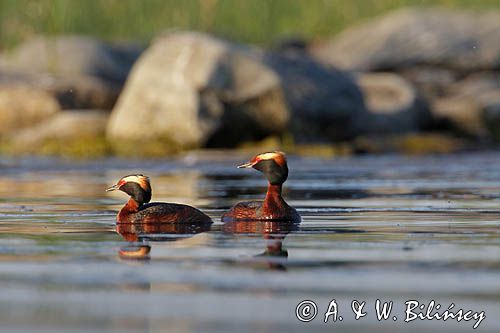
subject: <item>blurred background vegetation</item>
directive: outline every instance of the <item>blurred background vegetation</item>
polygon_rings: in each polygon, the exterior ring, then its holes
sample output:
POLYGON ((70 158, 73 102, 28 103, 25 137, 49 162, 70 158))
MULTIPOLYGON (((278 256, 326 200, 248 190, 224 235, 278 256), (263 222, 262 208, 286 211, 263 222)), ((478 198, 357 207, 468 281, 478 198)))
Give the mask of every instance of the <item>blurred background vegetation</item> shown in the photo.
POLYGON ((345 27, 396 8, 407 6, 428 6, 435 5, 453 8, 462 8, 479 9, 500 7, 500 0, 313 0, 185 0, 181 1, 173 0, 67 0, 0 0, 0 48, 8 48, 35 34, 82 33, 110 40, 133 40, 146 43, 160 31, 171 28, 192 29, 210 32, 225 37, 247 43, 266 44, 274 39, 291 35, 309 38, 319 38, 337 33, 345 27))

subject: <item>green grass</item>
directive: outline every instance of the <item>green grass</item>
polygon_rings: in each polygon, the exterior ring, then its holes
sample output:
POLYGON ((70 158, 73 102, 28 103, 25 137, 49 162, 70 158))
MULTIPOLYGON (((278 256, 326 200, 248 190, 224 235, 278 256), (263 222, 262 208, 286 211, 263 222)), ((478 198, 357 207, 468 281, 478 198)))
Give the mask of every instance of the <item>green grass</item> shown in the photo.
POLYGON ((350 25, 399 7, 436 5, 448 7, 459 7, 476 9, 500 7, 500 0, 311 0, 141 0, 0 0, 0 47, 10 47, 35 34, 49 34, 78 33, 87 34, 110 40, 130 40, 146 42, 163 30, 174 28, 191 29, 211 32, 232 39, 248 43, 265 44, 281 36, 299 35, 308 38, 328 36, 336 33, 350 25))

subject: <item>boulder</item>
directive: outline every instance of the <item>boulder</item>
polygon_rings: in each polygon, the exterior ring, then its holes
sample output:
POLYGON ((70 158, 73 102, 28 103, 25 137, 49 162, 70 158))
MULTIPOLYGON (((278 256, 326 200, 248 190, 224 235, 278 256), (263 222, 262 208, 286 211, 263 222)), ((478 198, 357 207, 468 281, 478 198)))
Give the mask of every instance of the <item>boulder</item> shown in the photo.
POLYGON ((500 91, 500 72, 480 72, 469 75, 462 80, 458 81, 454 84, 449 86, 447 92, 448 95, 452 95, 475 96, 479 96, 479 97, 483 94, 491 92, 500 91))
POLYGON ((58 102, 62 109, 102 109, 111 110, 117 99, 122 87, 116 84, 107 82, 97 77, 86 76, 64 77, 54 75, 46 73, 28 73, 9 70, 8 71, 0 69, 0 86, 5 87, 23 85, 21 86, 30 87, 35 90, 40 90, 46 92, 54 97, 58 102))
POLYGON ((449 87, 459 80, 460 76, 458 73, 452 70, 440 67, 426 66, 417 66, 412 68, 403 69, 398 73, 414 85, 420 96, 427 101, 430 101, 445 96, 449 87))
POLYGON ((495 102, 485 107, 482 114, 483 115, 483 119, 490 135, 492 139, 496 141, 500 141, 500 95, 499 93, 495 102))
POLYGON ((362 94, 353 77, 345 72, 325 67, 310 57, 305 53, 294 49, 290 49, 279 52, 269 52, 264 55, 263 61, 278 74, 285 94, 286 100, 291 112, 291 129, 296 141, 327 141, 349 139, 360 133, 361 127, 357 126, 359 121, 367 116, 362 94))
POLYGON ((288 109, 281 89, 279 77, 257 57, 257 51, 200 33, 186 32, 173 32, 156 39, 135 64, 115 107, 112 112, 107 131, 110 140, 129 153, 133 146, 125 143, 143 143, 138 150, 143 153, 153 147, 169 152, 190 148, 206 146, 221 146, 228 147, 247 140, 257 139, 281 132, 286 128, 289 118, 288 109))
POLYGON ((32 84, 43 89, 56 97, 62 109, 70 110, 73 109, 94 109, 111 110, 116 102, 121 90, 121 86, 111 83, 106 82, 99 78, 87 76, 73 77, 56 77, 48 75, 43 75, 33 80, 32 84))
POLYGON ((15 84, 21 84, 44 90, 55 96, 63 109, 112 109, 115 103, 132 65, 143 49, 133 45, 117 45, 103 42, 90 37, 78 36, 61 36, 59 37, 37 37, 27 41, 10 52, 0 55, 0 84, 4 85, 15 84))
POLYGON ((481 118, 481 109, 477 102, 474 98, 469 98, 465 96, 449 96, 435 99, 431 105, 432 113, 438 128, 452 131, 460 135, 469 136, 479 138, 483 138, 487 136, 487 132, 485 127, 481 118))
POLYGON ((409 8, 396 11, 354 27, 348 29, 328 41, 319 43, 311 47, 311 53, 322 62, 345 69, 360 71, 380 71, 404 68, 420 65, 440 66, 466 72, 484 69, 500 68, 500 11, 492 10, 481 12, 434 8, 409 8))
POLYGON ((67 77, 90 76, 99 78, 106 81, 123 84, 133 64, 142 51, 142 48, 134 45, 122 45, 106 43, 91 37, 74 35, 51 37, 39 36, 29 40, 20 45, 12 51, 0 57, 0 65, 25 72, 46 73, 67 77))
POLYGON ((4 86, 0 85, 0 136, 3 137, 8 134, 16 132, 24 128, 33 126, 45 119, 49 118, 59 112, 60 108, 56 99, 50 94, 40 89, 36 89, 32 87, 21 85, 14 85, 4 86))
POLYGON ((394 133, 414 132, 428 127, 431 122, 432 118, 427 106, 419 97, 413 85, 402 77, 396 74, 390 73, 365 73, 357 75, 357 80, 356 80, 362 91, 369 114, 366 118, 360 119, 365 127, 364 132, 381 134, 394 133))
POLYGON ((500 120, 498 110, 500 106, 500 73, 490 72, 473 74, 458 82, 450 86, 445 97, 440 98, 433 102, 432 112, 437 119, 443 124, 458 133, 479 138, 493 138, 498 139, 500 120))
POLYGON ((16 141, 28 144, 33 144, 48 139, 66 140, 76 138, 87 138, 100 136, 104 136, 109 113, 101 110, 71 110, 60 112, 56 115, 20 132, 15 135, 16 141))
POLYGON ((26 128, 10 136, 8 142, 10 147, 6 150, 11 153, 59 154, 68 155, 102 155, 108 152, 104 137, 109 114, 109 112, 98 110, 72 110, 70 111, 62 111, 52 117, 41 122, 29 128, 26 128))

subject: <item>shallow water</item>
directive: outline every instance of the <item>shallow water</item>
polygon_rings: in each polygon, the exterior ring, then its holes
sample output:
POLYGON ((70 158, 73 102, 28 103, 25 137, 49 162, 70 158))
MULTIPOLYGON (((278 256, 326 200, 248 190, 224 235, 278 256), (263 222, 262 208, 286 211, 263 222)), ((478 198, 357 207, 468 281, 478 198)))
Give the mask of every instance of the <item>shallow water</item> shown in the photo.
POLYGON ((115 160, 75 163, 39 159, 1 162, 0 193, 0 332, 54 332, 221 331, 295 331, 398 332, 471 332, 475 321, 416 320, 405 323, 405 301, 414 300, 425 303, 435 299, 445 310, 453 302, 456 309, 486 311, 477 332, 500 332, 500 153, 480 153, 451 156, 410 158, 397 156, 359 157, 332 160, 289 158, 291 171, 285 194, 289 202, 299 210, 304 220, 297 226, 266 224, 224 225, 218 221, 223 211, 237 201, 262 198, 266 183, 257 171, 236 169, 235 165, 249 156, 219 153, 214 156, 194 154, 175 161, 129 162, 115 160), (114 222, 116 212, 127 199, 120 193, 105 193, 104 189, 126 173, 147 173, 152 179, 154 201, 185 202, 200 207, 216 221, 210 228, 193 230, 153 229, 116 230, 114 222), (317 304, 318 316, 308 323, 300 322, 295 315, 296 305, 303 300, 312 300, 317 304), (374 306, 376 299, 395 302, 389 320, 377 321, 374 306), (332 299, 337 302, 343 321, 323 323, 324 315, 332 299), (356 320, 350 306, 353 300, 366 301, 366 317, 356 320), (151 251, 144 259, 127 258, 124 254, 148 246, 151 251))

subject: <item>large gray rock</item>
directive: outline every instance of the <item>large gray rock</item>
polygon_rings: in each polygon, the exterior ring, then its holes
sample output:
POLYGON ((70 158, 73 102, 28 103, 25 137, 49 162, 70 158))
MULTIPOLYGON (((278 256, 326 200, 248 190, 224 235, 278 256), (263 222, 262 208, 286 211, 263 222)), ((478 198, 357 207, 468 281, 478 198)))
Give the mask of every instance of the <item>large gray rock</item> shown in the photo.
POLYGON ((486 72, 473 74, 460 81, 455 83, 448 88, 446 96, 435 100, 432 108, 434 116, 439 121, 445 126, 460 133, 474 137, 487 138, 493 137, 496 139, 500 139, 500 114, 498 111, 500 108, 500 73, 486 72))
POLYGON ((296 49, 286 49, 279 52, 271 52, 264 54, 263 61, 272 68, 279 76, 291 114, 291 128, 296 141, 307 141, 349 139, 358 134, 363 128, 361 120, 366 119, 367 115, 361 91, 351 76, 342 71, 326 68, 304 53, 296 49))
POLYGON ((173 32, 158 38, 143 54, 135 64, 111 116, 107 130, 108 137, 122 147, 127 147, 125 142, 146 143, 140 149, 147 149, 154 142, 161 142, 167 151, 206 146, 230 146, 242 141, 261 138, 273 134, 281 133, 287 127, 289 115, 278 77, 275 72, 258 59, 256 51, 199 33, 183 32, 173 32))
POLYGON ((500 93, 495 96, 494 102, 485 107, 482 114, 482 117, 491 138, 496 141, 500 141, 500 93))
POLYGON ((11 153, 24 154, 48 154, 88 156, 99 156, 109 152, 105 140, 105 130, 110 112, 99 110, 72 110, 70 111, 63 111, 33 126, 12 134, 7 140, 10 144, 10 148, 6 150, 11 153))
POLYGON ((6 135, 34 125, 45 119, 47 119, 59 112, 60 108, 56 99, 45 91, 22 85, 16 85, 4 86, 0 85, 0 136, 2 137, 6 135))
POLYGON ((0 86, 5 87, 23 85, 21 86, 30 87, 34 90, 41 90, 53 96, 58 102, 62 109, 103 109, 110 110, 117 100, 121 87, 117 84, 107 82, 99 78, 90 76, 72 76, 68 77, 43 73, 29 73, 9 70, 9 71, 0 69, 0 86))
POLYGON ((400 70, 399 74, 412 83, 418 91, 421 96, 427 101, 430 101, 445 96, 449 87, 459 80, 461 75, 455 71, 447 68, 428 66, 418 66, 400 70))
POLYGON ((438 128, 452 131, 459 134, 473 137, 482 138, 487 137, 488 134, 481 118, 481 107, 479 106, 474 98, 469 98, 465 96, 447 96, 433 100, 431 105, 432 113, 435 119, 438 128))
POLYGON ((57 37, 37 37, 27 41, 10 52, 0 55, 0 84, 6 85, 15 83, 19 83, 49 92, 55 96, 63 109, 80 109, 84 108, 97 109, 110 109, 114 106, 123 84, 134 62, 140 54, 142 48, 131 45, 117 45, 106 43, 90 37, 78 36, 61 36, 57 37))
POLYGON ((429 126, 432 120, 431 114, 427 106, 418 95, 412 84, 399 75, 391 73, 364 73, 357 75, 357 82, 362 91, 369 114, 368 116, 361 120, 366 127, 365 132, 383 134, 413 132, 423 129, 429 126))
POLYGON ((91 37, 72 35, 53 37, 36 37, 23 43, 12 51, 0 57, 0 65, 25 72, 48 73, 60 76, 70 77, 81 76, 91 76, 100 78, 104 80, 121 84, 125 81, 129 71, 143 49, 133 45, 122 45, 106 43, 91 37))
POLYGON ((329 41, 315 45, 311 51, 316 57, 325 63, 345 69, 362 71, 371 70, 387 70, 425 64, 450 68, 466 71, 500 68, 500 11, 491 10, 483 12, 476 12, 435 8, 419 9, 413 8, 400 10, 346 30, 329 41))
POLYGON ((36 125, 19 132, 14 135, 15 143, 31 145, 48 140, 65 140, 100 137, 104 137, 109 114, 108 112, 100 110, 72 110, 70 111, 62 111, 50 118, 40 122, 36 125))

